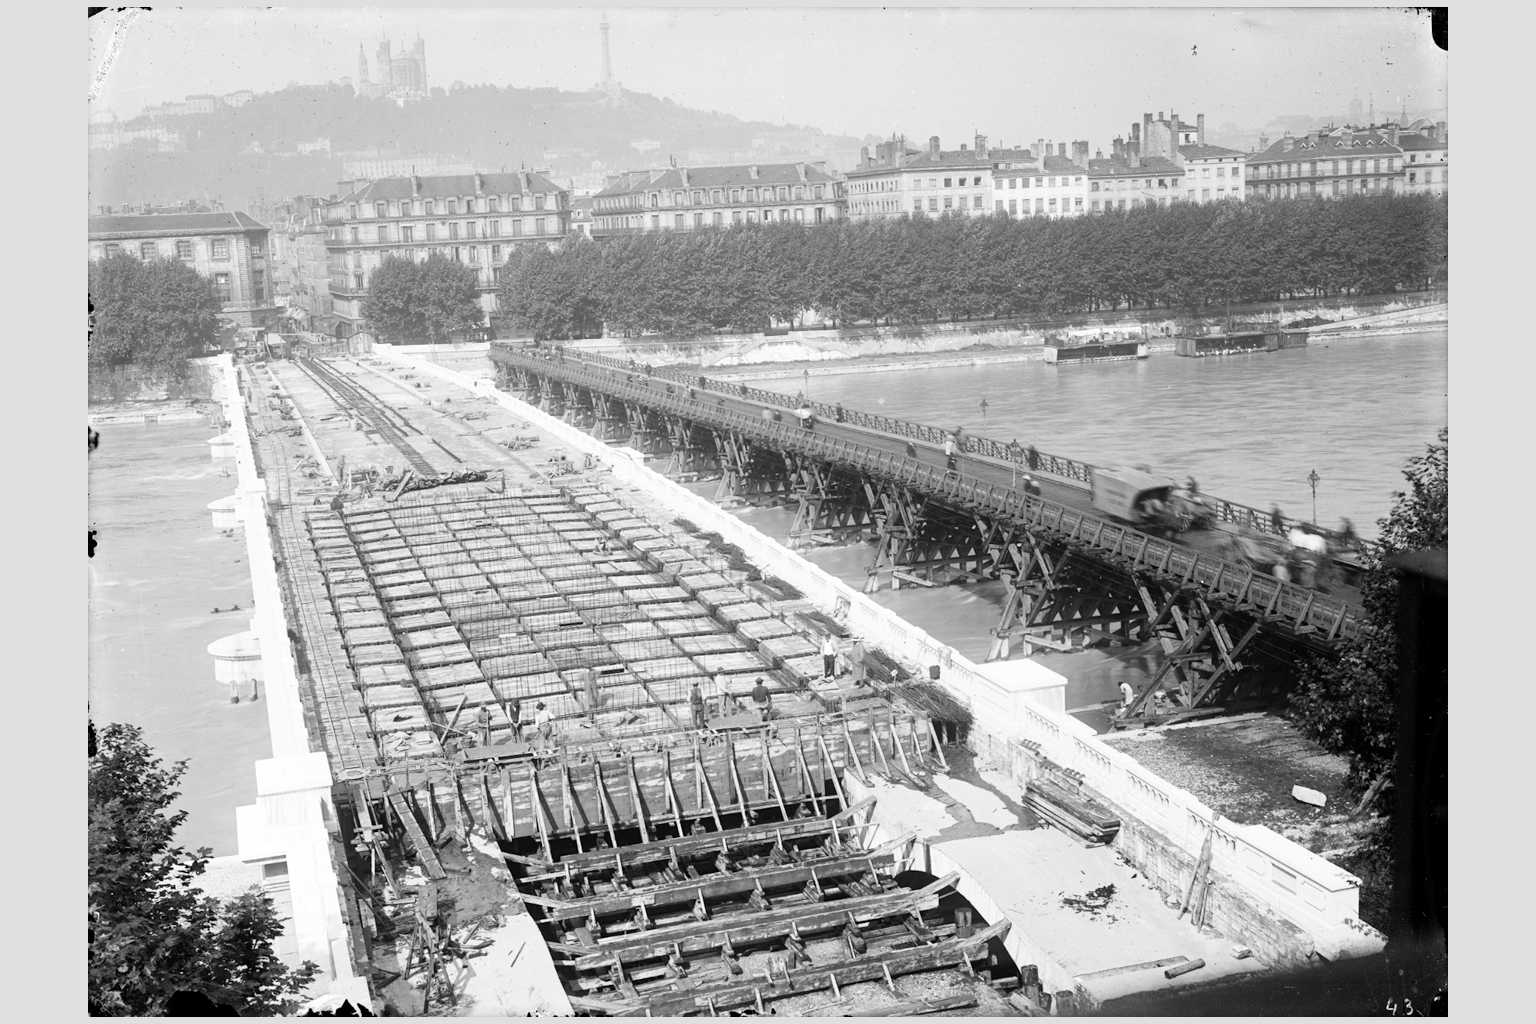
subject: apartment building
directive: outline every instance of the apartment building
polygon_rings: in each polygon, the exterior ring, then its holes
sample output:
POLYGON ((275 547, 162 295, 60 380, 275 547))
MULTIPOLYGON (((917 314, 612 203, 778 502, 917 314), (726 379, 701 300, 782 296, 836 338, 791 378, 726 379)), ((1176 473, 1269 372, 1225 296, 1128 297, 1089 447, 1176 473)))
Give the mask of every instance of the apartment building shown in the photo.
POLYGON ((648 231, 684 231, 726 227, 736 224, 778 222, 812 224, 839 220, 845 215, 842 183, 825 170, 824 164, 793 163, 703 167, 676 167, 611 175, 609 184, 591 199, 590 234, 598 238, 627 232, 648 231))

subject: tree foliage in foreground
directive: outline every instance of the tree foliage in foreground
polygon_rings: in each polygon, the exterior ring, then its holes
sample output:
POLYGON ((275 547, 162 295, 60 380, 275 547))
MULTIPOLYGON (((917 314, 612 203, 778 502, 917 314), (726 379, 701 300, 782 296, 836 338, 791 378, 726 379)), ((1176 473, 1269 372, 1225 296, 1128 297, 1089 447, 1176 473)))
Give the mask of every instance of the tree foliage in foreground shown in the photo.
POLYGON ((93 736, 88 775, 88 1004, 91 1015, 143 1016, 163 1014, 171 997, 178 991, 197 992, 244 1015, 272 1015, 293 1010, 298 995, 318 973, 318 967, 308 961, 298 970, 287 969, 272 948, 283 927, 270 900, 255 888, 226 903, 207 896, 193 883, 210 859, 207 847, 191 853, 173 843, 174 834, 186 818, 186 811, 165 813, 179 795, 174 787, 187 768, 184 760, 164 769, 135 726, 112 724, 93 736))
POLYGON ((221 305, 211 282, 181 261, 169 259, 141 260, 122 253, 89 262, 88 287, 91 315, 88 368, 92 375, 132 365, 155 374, 178 378, 185 374, 187 361, 216 339, 221 305))
POLYGON ((518 252, 503 270, 500 309, 517 326, 544 340, 594 336, 601 321, 612 334, 746 332, 796 320, 812 309, 836 323, 914 324, 985 317, 1051 317, 1127 307, 1166 308, 1176 315, 1221 315, 1228 304, 1424 289, 1444 283, 1447 269, 1447 206, 1443 197, 1390 195, 1336 199, 1261 200, 1157 206, 1071 218, 946 216, 816 224, 775 223, 683 232, 635 232, 594 241, 574 237, 555 249, 518 252))
POLYGON ((1396 617, 1400 572, 1384 564, 1389 556, 1409 551, 1448 548, 1448 432, 1444 427, 1423 456, 1412 458, 1404 472, 1411 490, 1395 493, 1393 510, 1379 522, 1380 539, 1366 549, 1366 569, 1362 577, 1363 613, 1359 634, 1343 642, 1336 658, 1316 658, 1304 667, 1291 697, 1291 715, 1303 732, 1331 752, 1347 756, 1350 761, 1349 785, 1357 791, 1392 766, 1396 735, 1397 645, 1396 617))
POLYGON ((386 258, 370 275, 361 313, 369 328, 380 340, 392 343, 447 342, 454 335, 482 325, 483 313, 478 301, 477 272, 471 267, 434 252, 421 262, 395 257, 386 258))

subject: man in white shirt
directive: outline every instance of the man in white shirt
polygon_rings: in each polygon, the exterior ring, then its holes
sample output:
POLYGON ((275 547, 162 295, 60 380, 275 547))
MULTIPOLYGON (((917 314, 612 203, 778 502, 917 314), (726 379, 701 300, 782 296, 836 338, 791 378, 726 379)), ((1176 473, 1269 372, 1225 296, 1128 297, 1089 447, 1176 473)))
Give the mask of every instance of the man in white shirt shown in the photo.
POLYGON ((824 677, 829 680, 834 678, 836 674, 836 666, 837 646, 833 635, 827 634, 821 649, 824 665, 824 677))
POLYGON ((727 678, 723 671, 717 671, 713 676, 708 678, 703 688, 710 714, 719 713, 719 702, 727 690, 727 678))

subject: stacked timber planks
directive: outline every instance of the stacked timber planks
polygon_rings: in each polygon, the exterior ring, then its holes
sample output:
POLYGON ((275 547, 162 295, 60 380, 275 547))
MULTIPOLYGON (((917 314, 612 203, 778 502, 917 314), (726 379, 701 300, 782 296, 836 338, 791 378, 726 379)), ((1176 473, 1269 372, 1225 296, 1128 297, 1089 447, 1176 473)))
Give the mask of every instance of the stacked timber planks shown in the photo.
POLYGON ((1029 780, 1025 787, 1023 802, 1033 813, 1071 835, 1084 845, 1095 846, 1111 843, 1120 829, 1120 820, 1103 805, 1082 789, 1079 774, 1047 764, 1047 773, 1041 777, 1029 780))

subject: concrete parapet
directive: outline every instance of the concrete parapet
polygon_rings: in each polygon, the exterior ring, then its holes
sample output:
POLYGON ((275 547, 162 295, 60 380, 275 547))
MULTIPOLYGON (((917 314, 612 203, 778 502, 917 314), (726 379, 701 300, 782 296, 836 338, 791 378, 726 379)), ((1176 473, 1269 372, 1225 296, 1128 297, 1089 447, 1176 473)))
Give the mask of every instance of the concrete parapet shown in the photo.
POLYGON ((248 688, 248 696, 253 701, 258 700, 258 684, 262 681, 261 664, 261 646, 258 637, 250 630, 215 640, 207 646, 207 651, 214 659, 216 681, 229 686, 231 703, 239 703, 242 686, 248 688))
POLYGON ((207 505, 211 513, 213 527, 218 530, 231 530, 240 525, 240 511, 241 499, 239 495, 234 495, 214 500, 207 505))
POLYGON ((1184 857, 1197 858, 1214 819, 1213 873, 1231 880, 1234 892, 1310 936, 1321 954, 1352 955, 1379 949, 1385 943, 1358 928, 1359 879, 1266 828, 1219 819, 1193 795, 1161 779, 1127 755, 1100 742, 1092 729, 1060 709, 1052 685, 1013 687, 994 669, 983 668, 724 510, 573 427, 497 389, 491 381, 450 370, 397 348, 380 344, 377 354, 487 397, 611 468, 614 480, 664 497, 669 507, 739 547, 759 569, 785 580, 860 636, 898 657, 920 666, 939 666, 941 684, 976 714, 972 744, 1001 763, 1020 784, 1031 778, 1041 757, 1082 773, 1084 786, 1129 822, 1139 823, 1184 857), (1342 929, 1359 938, 1352 945, 1337 941, 1342 929))
POLYGON ((341 994, 357 1003, 367 1001, 367 980, 354 975, 350 932, 342 908, 340 882, 332 855, 333 831, 339 828, 331 798, 332 777, 325 753, 312 751, 303 714, 296 662, 289 636, 276 559, 266 519, 267 486, 257 471, 239 383, 242 371, 228 354, 220 358, 224 395, 238 477, 236 509, 244 529, 255 607, 251 633, 261 639, 256 670, 264 685, 273 758, 257 762, 257 803, 235 809, 241 860, 261 865, 267 892, 288 902, 286 913, 292 924, 293 949, 285 949, 284 962, 314 961, 322 970, 308 995, 341 994))

